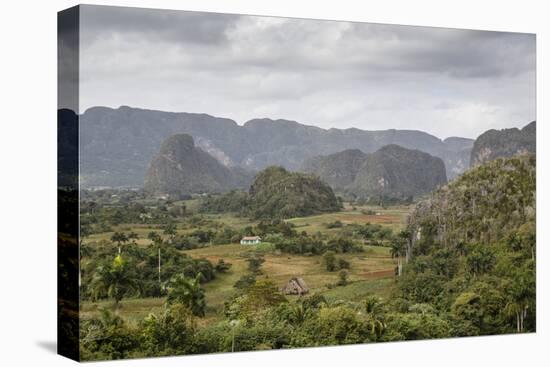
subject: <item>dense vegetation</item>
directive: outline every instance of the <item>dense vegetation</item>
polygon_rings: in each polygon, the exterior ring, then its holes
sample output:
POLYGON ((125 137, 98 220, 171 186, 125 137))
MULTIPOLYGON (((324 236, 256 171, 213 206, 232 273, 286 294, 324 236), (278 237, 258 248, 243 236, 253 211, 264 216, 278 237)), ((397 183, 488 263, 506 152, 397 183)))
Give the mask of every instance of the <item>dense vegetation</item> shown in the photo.
POLYGON ((242 215, 257 219, 285 218, 300 217, 324 212, 337 211, 342 207, 342 203, 334 194, 329 186, 316 177, 296 172, 289 172, 282 167, 272 166, 257 174, 253 183, 250 188, 248 193, 233 191, 219 197, 208 197, 203 201, 202 208, 204 212, 230 212, 235 211, 242 215))
POLYGON ((408 247, 402 251, 409 261, 399 282, 402 297, 409 302, 429 304, 437 312, 452 317, 454 330, 459 335, 474 335, 510 332, 514 326, 517 331, 535 331, 535 222, 536 164, 534 156, 530 155, 493 161, 469 171, 453 182, 434 193, 429 201, 419 204, 411 217, 409 226, 410 236, 408 247))
MULTIPOLYGON (((167 224, 149 234, 147 245, 135 246, 132 232, 114 232, 108 241, 83 246, 83 295, 91 299, 107 297, 116 304, 145 290, 150 295, 165 296, 162 310, 131 322, 118 315, 119 307, 101 309, 99 313, 81 322, 81 356, 86 360, 303 347, 521 332, 530 332, 536 330, 535 245, 535 157, 525 156, 499 159, 474 168, 435 192, 414 208, 404 229, 398 231, 376 224, 347 224, 340 221, 325 222, 323 233, 307 233, 286 220, 264 220, 240 229, 217 225, 205 218, 185 211, 176 224, 167 224), (344 259, 347 253, 361 253, 374 246, 388 247, 395 262, 395 282, 389 295, 383 298, 373 294, 362 294, 344 300, 338 297, 329 298, 315 291, 307 296, 285 296, 264 270, 267 253, 301 254, 303 260, 317 255, 319 269, 332 274, 339 280, 328 288, 343 289, 366 283, 349 282, 348 272, 354 266, 344 259), (207 260, 191 257, 178 249, 181 240, 194 238, 196 246, 223 248, 228 238, 238 239, 241 235, 260 235, 265 243, 242 254, 246 267, 223 305, 222 315, 213 322, 205 318, 207 288, 210 280, 224 278, 232 265, 222 259, 214 264, 207 260), (163 261, 160 282, 158 278, 158 251, 160 247, 163 261)), ((87 205, 81 208, 90 221, 104 211, 103 204, 98 204, 91 214, 87 205)), ((259 184, 268 187, 286 174, 277 168, 270 180, 259 184)), ((226 197, 226 205, 241 194, 236 192, 226 197)), ((169 213, 174 203, 166 205, 169 213)))
POLYGON ((166 294, 166 284, 176 276, 181 275, 190 278, 195 278, 200 275, 200 282, 207 282, 215 278, 216 274, 215 266, 209 261, 205 259, 194 259, 177 251, 173 246, 163 242, 159 234, 149 236, 153 239, 151 245, 144 248, 137 245, 122 237, 118 237, 119 243, 106 242, 90 245, 81 245, 81 300, 96 300, 104 298, 113 298, 117 303, 123 299, 136 296, 147 297, 158 297, 166 294), (121 252, 113 258, 113 254, 118 252, 117 246, 121 252))
POLYGON ((339 210, 342 205, 329 186, 314 176, 288 172, 284 168, 275 166, 267 168, 258 174, 249 190, 250 200, 249 211, 253 218, 287 218, 311 215, 317 213, 335 211, 339 210))

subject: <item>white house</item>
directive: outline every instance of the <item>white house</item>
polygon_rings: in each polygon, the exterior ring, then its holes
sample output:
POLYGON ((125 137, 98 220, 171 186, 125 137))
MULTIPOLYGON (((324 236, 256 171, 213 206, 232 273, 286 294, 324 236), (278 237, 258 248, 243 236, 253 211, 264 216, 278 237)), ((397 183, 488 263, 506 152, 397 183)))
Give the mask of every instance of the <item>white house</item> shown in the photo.
POLYGON ((257 236, 246 236, 241 239, 240 244, 244 245, 248 245, 259 244, 261 241, 261 237, 257 236))

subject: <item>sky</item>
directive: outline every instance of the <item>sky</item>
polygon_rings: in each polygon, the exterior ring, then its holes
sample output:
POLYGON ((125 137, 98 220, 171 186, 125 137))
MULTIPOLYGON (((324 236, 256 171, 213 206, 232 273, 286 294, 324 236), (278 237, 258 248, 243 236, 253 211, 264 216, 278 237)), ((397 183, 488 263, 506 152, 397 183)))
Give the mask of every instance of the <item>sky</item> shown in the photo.
POLYGON ((349 22, 113 7, 82 6, 80 29, 80 111, 95 106, 118 107, 122 105, 167 111, 205 113, 215 116, 231 118, 241 125, 253 118, 287 119, 324 128, 358 128, 366 130, 401 129, 423 130, 441 138, 456 136, 474 138, 486 130, 523 126, 536 118, 535 35, 525 34, 349 22))

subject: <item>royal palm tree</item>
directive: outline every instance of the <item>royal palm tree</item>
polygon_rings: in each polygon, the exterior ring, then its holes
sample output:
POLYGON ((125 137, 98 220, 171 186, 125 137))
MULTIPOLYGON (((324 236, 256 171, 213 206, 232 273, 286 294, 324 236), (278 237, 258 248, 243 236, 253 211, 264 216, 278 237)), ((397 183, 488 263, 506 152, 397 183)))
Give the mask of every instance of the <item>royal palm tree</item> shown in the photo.
POLYGON ((383 307, 381 301, 378 297, 374 296, 370 296, 365 299, 364 308, 369 326, 370 331, 371 335, 376 339, 378 339, 386 329, 386 326, 384 322, 383 307))
POLYGON ((111 237, 111 241, 116 242, 118 247, 118 253, 121 254, 121 247, 124 243, 128 242, 128 237, 122 232, 114 232, 114 233, 111 237))
POLYGON ((533 301, 535 298, 535 277, 534 272, 530 267, 531 263, 520 269, 516 270, 508 289, 508 301, 504 309, 505 314, 511 317, 515 317, 516 325, 516 329, 518 333, 525 331, 525 320, 529 308, 533 306, 533 301))
POLYGON ((118 309, 120 301, 130 292, 137 289, 136 283, 131 275, 126 262, 120 255, 117 255, 111 265, 98 267, 91 282, 93 299, 97 299, 100 295, 104 294, 108 297, 113 298, 115 302, 114 306, 118 309))
POLYGON ((168 294, 167 301, 169 304, 178 303, 182 304, 188 307, 195 316, 204 316, 206 307, 205 293, 201 286, 200 281, 203 275, 199 272, 194 279, 187 278, 182 275, 178 275, 171 280, 168 285, 168 294))
POLYGON ((406 249, 406 241, 401 238, 397 238, 392 241, 390 253, 392 258, 396 258, 397 260, 397 275, 401 277, 402 271, 402 267, 403 263, 402 259, 405 253, 406 249))
POLYGON ((152 241, 153 245, 157 247, 158 251, 158 280, 160 286, 161 280, 161 247, 163 243, 163 239, 162 238, 157 232, 153 231, 152 231, 147 235, 148 239, 152 241))

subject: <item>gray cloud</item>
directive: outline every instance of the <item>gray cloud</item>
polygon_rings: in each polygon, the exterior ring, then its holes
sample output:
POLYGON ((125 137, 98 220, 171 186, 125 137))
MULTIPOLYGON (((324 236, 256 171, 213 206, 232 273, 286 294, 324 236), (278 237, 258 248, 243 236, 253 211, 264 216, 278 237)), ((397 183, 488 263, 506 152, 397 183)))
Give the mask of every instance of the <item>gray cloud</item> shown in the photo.
POLYGON ((202 112, 232 118, 241 123, 256 117, 285 118, 323 127, 358 127, 364 129, 404 128, 424 130, 441 137, 456 135, 474 137, 486 129, 520 126, 535 118, 535 35, 422 27, 264 17, 128 8, 85 6, 82 13, 81 56, 81 106, 105 105, 115 107, 125 105, 174 111, 202 112))
POLYGON ((85 42, 95 42, 98 38, 115 36, 122 33, 127 37, 135 37, 142 40, 183 43, 188 42, 202 44, 217 44, 225 41, 225 30, 240 17, 236 15, 194 12, 182 12, 167 10, 119 7, 82 5, 82 24, 84 28, 86 37, 85 42))

